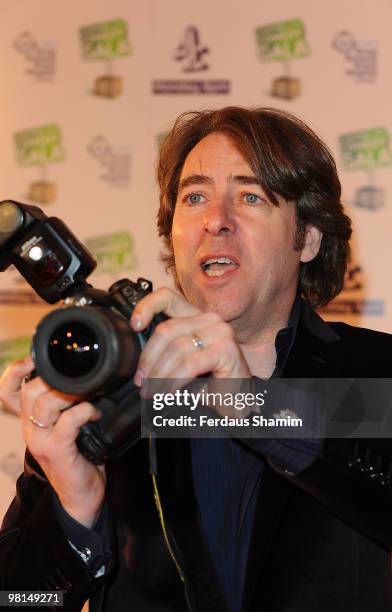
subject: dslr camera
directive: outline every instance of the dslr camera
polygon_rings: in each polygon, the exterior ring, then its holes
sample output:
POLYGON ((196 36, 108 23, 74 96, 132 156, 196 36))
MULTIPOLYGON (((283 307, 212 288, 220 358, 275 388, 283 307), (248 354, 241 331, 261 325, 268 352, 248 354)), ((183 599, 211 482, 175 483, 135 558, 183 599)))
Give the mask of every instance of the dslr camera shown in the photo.
POLYGON ((82 454, 93 463, 100 464, 123 453, 140 438, 140 400, 137 387, 132 382, 141 350, 159 322, 166 319, 166 315, 157 315, 147 329, 139 333, 130 328, 129 319, 136 304, 152 290, 152 283, 140 277, 136 283, 128 279, 122 279, 112 285, 107 292, 95 288, 85 280, 96 267, 96 262, 89 251, 60 219, 46 216, 40 208, 9 200, 0 202, 0 271, 4 271, 12 264, 42 299, 51 304, 63 300, 63 307, 51 312, 40 321, 32 340, 32 353, 35 363, 34 374, 42 377, 49 386, 66 394, 72 394, 91 401, 102 413, 100 420, 82 427, 76 442, 82 454))

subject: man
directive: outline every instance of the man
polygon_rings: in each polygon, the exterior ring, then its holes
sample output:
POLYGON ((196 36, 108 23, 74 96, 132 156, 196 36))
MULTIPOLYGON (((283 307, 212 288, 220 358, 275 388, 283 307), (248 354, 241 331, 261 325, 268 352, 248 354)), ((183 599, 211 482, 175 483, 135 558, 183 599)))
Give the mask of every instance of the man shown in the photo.
MULTIPOLYGON (((19 406, 28 451, 25 473, 18 484, 18 494, 6 516, 0 538, 0 585, 2 589, 63 589, 66 610, 78 610, 89 596, 92 610, 211 611, 325 612, 332 610, 387 611, 392 603, 388 550, 392 543, 392 495, 379 478, 372 479, 351 469, 353 462, 369 469, 374 448, 353 445, 331 441, 323 444, 314 440, 156 440, 148 450, 142 441, 105 468, 93 466, 80 455, 74 441, 82 425, 101 416, 87 401, 70 407, 75 399, 59 395, 38 378, 21 386, 22 378, 32 370, 31 361, 12 365, 1 384, 1 400, 19 406), (178 577, 183 581, 185 599, 178 577)), ((390 377, 391 336, 338 324, 326 325, 311 309, 332 299, 342 288, 351 229, 340 202, 340 185, 332 157, 326 147, 306 125, 289 114, 272 109, 228 109, 185 114, 177 122, 163 146, 157 171, 161 192, 158 226, 166 246, 165 260, 182 295, 164 287, 145 298, 135 309, 130 323, 135 330, 144 330, 156 313, 163 312, 171 318, 158 326, 142 352, 134 381, 145 395, 145 378, 190 380, 207 373, 216 378, 258 379, 273 377, 390 377)), ((386 457, 380 455, 377 466, 380 473, 386 457)))

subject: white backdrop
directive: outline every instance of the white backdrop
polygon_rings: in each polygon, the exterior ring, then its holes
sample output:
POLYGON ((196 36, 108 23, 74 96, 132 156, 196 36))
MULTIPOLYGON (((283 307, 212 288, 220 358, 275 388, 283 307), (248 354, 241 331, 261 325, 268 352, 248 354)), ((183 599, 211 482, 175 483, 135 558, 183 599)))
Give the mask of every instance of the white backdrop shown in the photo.
MULTIPOLYGON (((54 3, 48 0, 0 0, 0 135, 0 198, 38 203, 48 215, 60 216, 92 249, 101 263, 91 280, 103 288, 121 276, 150 278, 157 285, 168 282, 159 262, 159 243, 155 229, 157 198, 154 176, 158 140, 178 114, 186 110, 235 104, 286 108, 304 119, 325 139, 335 156, 341 176, 347 210, 354 223, 353 260, 344 293, 325 316, 392 332, 392 285, 389 273, 392 181, 389 144, 392 121, 390 109, 392 40, 390 33, 392 5, 389 0, 366 2, 332 0, 326 4, 310 1, 261 3, 256 0, 172 1, 86 0, 81 3, 54 3), (272 87, 281 88, 288 98, 271 95, 272 87)), ((35 302, 28 287, 13 270, 0 274, 0 367, 26 350, 33 328, 49 307, 35 302)), ((14 478, 22 459, 22 446, 16 417, 0 414, 0 517, 12 496, 14 478)))

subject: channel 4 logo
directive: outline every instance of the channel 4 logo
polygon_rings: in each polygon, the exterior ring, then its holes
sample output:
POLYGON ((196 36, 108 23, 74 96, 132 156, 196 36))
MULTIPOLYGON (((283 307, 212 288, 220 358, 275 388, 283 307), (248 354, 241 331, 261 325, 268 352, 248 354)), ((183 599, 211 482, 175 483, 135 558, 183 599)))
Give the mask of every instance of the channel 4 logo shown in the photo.
MULTIPOLYGON (((185 30, 174 52, 173 59, 176 63, 180 64, 182 72, 188 74, 204 73, 210 69, 210 65, 207 60, 207 57, 210 53, 210 48, 202 43, 200 32, 196 26, 190 24, 185 30)), ((194 94, 198 95, 207 94, 213 95, 222 94, 229 94, 231 90, 231 82, 226 79, 202 79, 166 79, 154 80, 152 83, 152 92, 155 94, 181 94, 179 95, 194 94)))
POLYGON ((205 55, 211 52, 209 48, 201 44, 199 30, 194 26, 188 26, 186 29, 182 40, 179 44, 175 52, 174 57, 175 61, 182 62, 182 72, 198 72, 207 70, 209 68, 209 64, 205 60, 205 55))

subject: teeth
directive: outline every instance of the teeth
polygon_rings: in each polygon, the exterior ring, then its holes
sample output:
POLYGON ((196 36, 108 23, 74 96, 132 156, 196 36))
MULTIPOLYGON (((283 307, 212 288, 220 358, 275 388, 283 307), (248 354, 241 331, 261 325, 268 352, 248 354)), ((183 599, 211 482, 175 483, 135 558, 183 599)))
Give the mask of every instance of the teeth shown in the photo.
POLYGON ((202 267, 206 274, 211 277, 214 276, 221 276, 226 273, 226 268, 225 270, 224 265, 230 265, 238 267, 234 261, 227 257, 222 256, 217 258, 210 258, 205 261, 202 265, 202 267), (213 264, 218 264, 222 265, 222 268, 218 269, 213 264))
POLYGON ((217 258, 211 258, 205 261, 203 265, 205 266, 208 265, 215 263, 223 264, 227 264, 234 263, 232 260, 226 257, 221 257, 217 258))
POLYGON ((207 268, 205 271, 207 275, 211 277, 214 276, 220 276, 226 273, 226 270, 223 269, 219 270, 211 270, 207 268))

